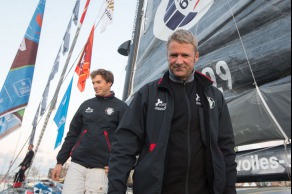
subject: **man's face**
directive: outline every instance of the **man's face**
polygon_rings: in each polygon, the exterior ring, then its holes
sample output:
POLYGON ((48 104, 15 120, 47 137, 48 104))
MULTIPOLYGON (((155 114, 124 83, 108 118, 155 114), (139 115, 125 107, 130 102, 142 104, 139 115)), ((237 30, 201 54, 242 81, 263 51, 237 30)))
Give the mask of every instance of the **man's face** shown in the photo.
POLYGON ((33 149, 33 146, 31 145, 29 145, 28 149, 29 151, 33 149))
POLYGON ((187 80, 187 79, 192 72, 193 72, 195 64, 198 61, 199 57, 199 53, 195 51, 195 49, 192 44, 180 43, 174 41, 169 44, 168 51, 168 58, 169 68, 172 73, 183 80, 187 80))
POLYGON ((99 75, 96 76, 96 77, 92 79, 92 82, 95 93, 98 96, 105 97, 110 95, 111 91, 111 87, 112 83, 107 83, 106 80, 105 80, 99 75))

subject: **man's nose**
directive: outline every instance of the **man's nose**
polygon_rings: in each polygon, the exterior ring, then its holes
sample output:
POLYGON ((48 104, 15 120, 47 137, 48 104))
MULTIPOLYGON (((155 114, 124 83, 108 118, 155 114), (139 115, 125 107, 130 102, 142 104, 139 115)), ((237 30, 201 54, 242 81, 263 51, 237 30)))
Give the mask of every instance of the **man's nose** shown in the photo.
POLYGON ((183 57, 179 55, 178 55, 176 59, 176 64, 180 65, 183 64, 183 57))

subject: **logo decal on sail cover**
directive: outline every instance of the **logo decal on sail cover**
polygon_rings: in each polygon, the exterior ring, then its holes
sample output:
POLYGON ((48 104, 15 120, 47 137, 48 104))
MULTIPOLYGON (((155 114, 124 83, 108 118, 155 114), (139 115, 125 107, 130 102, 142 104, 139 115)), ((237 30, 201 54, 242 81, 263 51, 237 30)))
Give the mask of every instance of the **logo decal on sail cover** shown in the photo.
POLYGON ((160 4, 156 13, 154 24, 154 35, 159 39, 166 41, 173 32, 178 29, 183 29, 188 30, 195 26, 194 25, 198 23, 202 17, 206 14, 214 3, 214 0, 162 0, 161 4, 160 4))

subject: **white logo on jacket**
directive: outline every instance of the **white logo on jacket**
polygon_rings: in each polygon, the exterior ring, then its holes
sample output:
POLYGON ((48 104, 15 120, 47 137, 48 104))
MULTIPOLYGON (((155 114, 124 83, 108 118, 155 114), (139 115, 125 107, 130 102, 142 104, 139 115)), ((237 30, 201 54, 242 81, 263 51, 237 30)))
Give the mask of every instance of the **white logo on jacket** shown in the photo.
POLYGON ((216 104, 214 99, 210 97, 207 97, 208 100, 210 105, 210 109, 216 108, 215 107, 216 104))
POLYGON ((158 99, 157 103, 155 105, 155 110, 161 111, 165 111, 167 107, 167 103, 163 103, 163 101, 159 99, 158 99))
POLYGON ((106 114, 110 116, 111 115, 115 112, 113 108, 110 107, 106 109, 105 112, 106 114))
POLYGON ((94 109, 93 109, 89 107, 84 111, 87 113, 93 113, 94 109))
POLYGON ((199 95, 197 93, 196 95, 196 105, 201 105, 201 100, 199 95))

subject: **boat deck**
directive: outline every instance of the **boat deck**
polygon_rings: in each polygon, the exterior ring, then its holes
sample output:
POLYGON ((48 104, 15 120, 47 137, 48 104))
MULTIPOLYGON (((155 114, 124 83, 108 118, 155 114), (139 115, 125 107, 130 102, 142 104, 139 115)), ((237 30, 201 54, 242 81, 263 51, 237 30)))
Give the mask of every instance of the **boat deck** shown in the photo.
POLYGON ((237 192, 239 194, 291 194, 291 188, 284 187, 280 187, 278 188, 266 188, 250 189, 238 189, 237 192))
MULTIPOLYGON (((237 190, 237 194, 291 194, 291 188, 284 187, 280 187, 278 188, 265 188, 249 189, 239 189, 237 190)), ((129 188, 126 194, 133 194, 132 190, 130 189, 129 188)))

